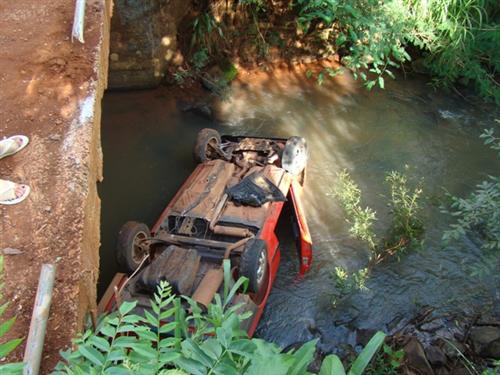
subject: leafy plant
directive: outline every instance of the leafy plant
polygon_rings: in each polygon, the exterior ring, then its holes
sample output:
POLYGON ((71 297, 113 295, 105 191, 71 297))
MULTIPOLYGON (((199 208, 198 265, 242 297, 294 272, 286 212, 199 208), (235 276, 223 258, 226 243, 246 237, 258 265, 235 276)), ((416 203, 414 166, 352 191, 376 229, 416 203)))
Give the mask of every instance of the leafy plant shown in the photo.
POLYGON ((338 180, 333 192, 345 212, 346 220, 350 224, 349 231, 351 236, 366 243, 370 251, 368 263, 366 267, 350 273, 342 267, 336 267, 333 274, 337 288, 341 296, 345 296, 355 289, 362 290, 366 289, 366 282, 373 267, 385 259, 398 254, 422 235, 424 229, 421 217, 421 202, 422 188, 420 184, 413 188, 408 187, 408 180, 406 176, 396 171, 389 172, 386 176, 386 181, 389 185, 391 194, 388 204, 392 218, 392 223, 388 231, 389 235, 388 239, 379 240, 374 230, 373 225, 376 219, 376 213, 372 208, 361 206, 361 191, 356 183, 352 179, 347 171, 344 170, 337 174, 338 180))
MULTIPOLYGON (((3 343, 0 343, 0 360, 4 360, 6 356, 12 352, 22 341, 22 339, 18 338, 13 339, 6 341, 4 337, 10 330, 16 321, 16 317, 12 317, 4 321, 0 324, 0 341, 3 343)), ((8 364, 0 365, 0 372, 3 374, 8 374, 21 373, 23 368, 23 363, 12 363, 8 364)), ((7 301, 0 306, 0 317, 1 319, 6 310, 9 304, 7 301)), ((3 276, 3 256, 0 255, 0 280, 3 276)), ((0 302, 3 301, 3 297, 2 292, 4 286, 2 281, 0 281, 0 302)))
POLYGON ((435 76, 434 82, 440 85, 448 86, 460 79, 466 82, 472 82, 480 94, 493 100, 500 105, 500 86, 495 76, 500 68, 500 53, 497 48, 500 38, 500 28, 498 21, 497 2, 493 0, 434 0, 430 1, 418 0, 405 0, 404 2, 411 12, 414 24, 410 37, 411 42, 424 50, 424 62, 429 71, 435 76))
POLYGON ((296 5, 298 12, 297 20, 299 27, 308 31, 322 25, 324 29, 317 31, 329 37, 321 38, 327 46, 332 46, 334 50, 342 51, 344 65, 353 70, 355 79, 361 78, 369 90, 377 84, 383 89, 385 85, 384 76, 395 78, 391 68, 411 59, 404 47, 406 36, 410 27, 406 8, 401 6, 400 1, 356 0, 347 1, 331 0, 297 0, 296 5))
POLYGON ((370 365, 367 369, 366 374, 369 375, 396 375, 401 374, 400 368, 403 362, 404 356, 405 354, 403 349, 395 350, 390 346, 384 343, 382 352, 378 352, 370 365))
POLYGON ((208 50, 207 48, 201 48, 193 54, 192 59, 191 58, 195 71, 199 71, 205 67, 208 63, 209 59, 208 50))
POLYGON ((221 39, 224 39, 224 34, 221 23, 217 21, 211 12, 203 12, 193 21, 193 31, 191 39, 191 48, 205 49, 209 55, 214 54, 221 39))
MULTIPOLYGON (((133 313, 137 307, 137 302, 123 302, 116 313, 104 317, 94 332, 89 330, 74 341, 75 349, 61 353, 63 359, 57 366, 53 374, 160 374, 165 375, 200 374, 304 374, 314 355, 317 340, 306 343, 298 349, 284 352, 276 345, 260 339, 250 339, 240 327, 241 322, 250 316, 250 312, 242 313, 240 304, 232 305, 232 301, 237 291, 246 284, 246 279, 240 279, 229 289, 230 272, 229 264, 225 263, 224 271, 225 275, 224 300, 216 293, 214 303, 210 304, 206 313, 203 313, 197 303, 186 297, 179 297, 172 294, 171 287, 165 282, 161 282, 155 295, 151 302, 151 312, 144 310, 143 314, 133 313), (189 305, 188 311, 180 306, 183 302, 189 305)), ((361 374, 384 341, 385 334, 379 331, 370 341, 353 363, 348 374, 353 375, 361 374)), ((345 374, 345 369, 337 356, 329 355, 323 360, 320 375, 336 375, 345 374)))
POLYGON ((252 23, 249 29, 249 33, 256 36, 254 40, 256 45, 259 56, 265 56, 268 54, 269 46, 268 42, 266 40, 265 36, 267 29, 262 33, 259 23, 259 14, 265 13, 267 10, 267 5, 265 0, 237 0, 249 14, 252 20, 252 23))
POLYGON ((376 247, 377 237, 373 229, 373 225, 376 220, 376 212, 369 207, 361 207, 361 192, 357 184, 351 178, 347 170, 343 170, 337 175, 338 181, 334 189, 333 194, 339 201, 346 214, 346 221, 350 224, 349 233, 355 238, 367 243, 371 251, 376 251, 376 247))
POLYGON ((384 89, 386 76, 395 78, 390 68, 397 67, 411 59, 406 49, 411 46, 417 47, 423 56, 424 65, 434 78, 433 82, 437 85, 449 86, 459 81, 473 83, 480 94, 495 101, 500 105, 500 86, 497 77, 500 67, 500 52, 497 47, 500 40, 500 27, 498 21, 498 8, 495 0, 351 0, 347 1, 333 0, 296 0, 294 4, 298 15, 296 20, 299 27, 309 32, 316 32, 324 45, 339 52, 345 65, 353 71, 355 78, 360 77, 369 90, 376 85, 384 89))
POLYGON ((391 234, 393 241, 402 241, 407 243, 412 241, 419 237, 423 231, 423 223, 421 219, 421 210, 420 201, 423 190, 420 182, 413 190, 408 187, 408 180, 406 176, 396 171, 392 171, 386 175, 386 182, 389 184, 391 197, 388 204, 390 208, 392 217, 391 234))

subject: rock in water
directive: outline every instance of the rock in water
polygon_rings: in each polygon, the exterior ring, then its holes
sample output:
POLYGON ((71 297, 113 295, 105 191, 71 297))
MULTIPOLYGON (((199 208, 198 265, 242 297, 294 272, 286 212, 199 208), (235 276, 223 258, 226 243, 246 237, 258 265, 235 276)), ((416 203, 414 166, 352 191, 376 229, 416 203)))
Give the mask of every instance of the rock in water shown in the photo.
POLYGON ((429 346, 429 347, 425 349, 425 351, 426 357, 429 363, 434 366, 445 366, 447 361, 447 358, 445 354, 441 348, 434 346, 429 346))
POLYGON ((474 327, 471 329, 470 338, 473 344, 475 352, 480 356, 488 358, 500 358, 500 328, 493 326, 480 326, 478 327, 474 327))
POLYGON ((405 360, 408 367, 414 370, 419 374, 434 375, 434 373, 427 359, 423 348, 420 342, 413 336, 404 347, 405 355, 405 360))

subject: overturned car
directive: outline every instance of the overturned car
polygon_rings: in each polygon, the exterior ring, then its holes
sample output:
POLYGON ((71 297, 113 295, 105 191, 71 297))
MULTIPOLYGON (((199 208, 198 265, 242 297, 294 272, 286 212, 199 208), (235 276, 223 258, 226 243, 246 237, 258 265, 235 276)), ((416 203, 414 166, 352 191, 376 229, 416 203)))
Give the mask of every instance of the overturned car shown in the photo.
MULTIPOLYGON (((198 165, 179 190, 150 230, 144 223, 128 222, 123 226, 118 236, 117 259, 120 265, 131 277, 114 278, 114 286, 122 286, 122 300, 139 300, 138 308, 148 309, 149 299, 162 279, 168 281, 176 293, 189 296, 201 306, 208 306, 216 293, 221 293, 224 275, 222 264, 225 259, 229 259, 234 278, 244 276, 249 279, 248 288, 237 296, 234 303, 241 303, 254 314, 244 327, 250 336, 254 333, 275 279, 280 261, 279 243, 275 230, 285 204, 291 205, 290 213, 298 250, 301 275, 310 269, 312 258, 312 244, 301 199, 306 172, 307 156, 307 146, 304 138, 296 137, 284 139, 237 136, 221 136, 214 129, 204 129, 199 132, 193 154, 198 165)), ((102 310, 111 310, 116 303, 110 288, 100 303, 102 310)))

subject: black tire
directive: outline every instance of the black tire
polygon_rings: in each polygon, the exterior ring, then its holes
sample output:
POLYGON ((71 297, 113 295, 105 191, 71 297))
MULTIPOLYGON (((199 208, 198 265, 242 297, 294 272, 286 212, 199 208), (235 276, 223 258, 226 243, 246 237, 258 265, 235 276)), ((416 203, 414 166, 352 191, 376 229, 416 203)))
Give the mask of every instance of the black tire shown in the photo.
POLYGON ((281 161, 282 161, 282 166, 285 170, 294 175, 299 176, 305 169, 307 164, 308 158, 308 150, 307 143, 305 139, 301 137, 295 136, 288 138, 284 148, 281 161))
POLYGON ((220 147, 221 141, 221 137, 219 133, 215 130, 210 128, 203 128, 198 134, 196 143, 193 152, 194 160, 199 163, 202 163, 208 160, 218 159, 218 155, 214 149, 220 147))
POLYGON ((258 239, 250 239, 247 243, 241 256, 239 268, 239 274, 249 279, 248 291, 252 293, 259 293, 265 285, 268 279, 269 268, 268 264, 267 247, 265 241, 258 239))
POLYGON ((133 273, 140 265, 144 256, 148 254, 144 250, 137 246, 137 241, 142 239, 149 238, 151 235, 148 226, 142 223, 130 221, 123 225, 118 235, 116 253, 117 261, 121 269, 129 273, 133 273))

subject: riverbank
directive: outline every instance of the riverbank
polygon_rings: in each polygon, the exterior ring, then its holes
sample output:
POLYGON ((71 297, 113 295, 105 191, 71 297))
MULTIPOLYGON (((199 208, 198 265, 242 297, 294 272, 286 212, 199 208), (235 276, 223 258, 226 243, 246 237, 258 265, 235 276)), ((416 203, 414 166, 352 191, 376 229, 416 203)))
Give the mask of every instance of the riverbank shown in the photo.
MULTIPOLYGON (((42 262, 57 264, 57 274, 42 360, 42 373, 48 373, 59 359, 59 350, 67 347, 96 307, 96 284, 99 273, 99 242, 100 202, 97 195, 96 182, 102 179, 102 156, 100 142, 100 103, 107 81, 107 74, 111 1, 88 1, 85 23, 85 45, 70 39, 74 8, 74 1, 60 0, 45 2, 30 0, 2 2, 0 25, 0 76, 2 88, 0 95, 0 137, 23 134, 30 138, 30 144, 24 151, 0 161, 1 178, 28 184, 31 188, 31 195, 21 204, 10 206, 0 206, 0 249, 16 249, 17 255, 5 255, 4 295, 10 306, 4 316, 9 317, 16 316, 17 320, 6 338, 26 338, 28 330, 42 262)), ((25 340, 7 360, 22 360, 25 340)))

